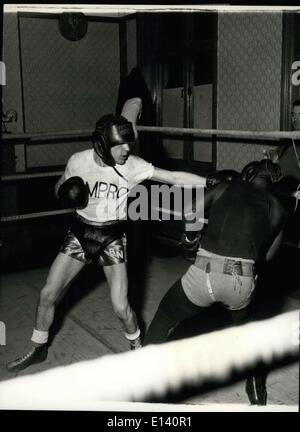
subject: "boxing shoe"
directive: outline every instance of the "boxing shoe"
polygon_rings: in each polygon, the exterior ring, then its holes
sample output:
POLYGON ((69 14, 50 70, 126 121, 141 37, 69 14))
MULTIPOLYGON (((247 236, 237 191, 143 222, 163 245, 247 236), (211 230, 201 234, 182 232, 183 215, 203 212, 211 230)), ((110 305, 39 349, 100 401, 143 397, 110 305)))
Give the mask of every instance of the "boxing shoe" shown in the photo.
POLYGON ((18 372, 25 369, 26 368, 31 365, 34 364, 40 363, 46 360, 48 353, 48 346, 44 345, 36 347, 37 346, 35 346, 30 349, 25 355, 15 360, 8 363, 7 362, 6 369, 10 372, 18 372))
POLYGON ((132 350, 136 350, 142 348, 142 342, 140 337, 137 337, 137 338, 131 341, 130 342, 130 349, 132 350))
POLYGON ((246 381, 246 392, 250 401, 251 405, 267 405, 267 401, 266 380, 266 376, 264 375, 254 375, 249 377, 248 377, 246 381))

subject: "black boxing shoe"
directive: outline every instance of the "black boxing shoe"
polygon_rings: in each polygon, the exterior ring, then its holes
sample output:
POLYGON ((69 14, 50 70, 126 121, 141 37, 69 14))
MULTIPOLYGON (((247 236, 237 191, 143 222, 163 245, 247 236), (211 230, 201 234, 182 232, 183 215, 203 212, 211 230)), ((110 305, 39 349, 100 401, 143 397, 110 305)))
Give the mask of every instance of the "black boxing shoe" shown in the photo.
POLYGON ((246 381, 246 392, 250 401, 251 405, 267 405, 267 401, 266 380, 266 376, 264 375, 254 375, 249 377, 248 377, 246 381))
POLYGON ((15 360, 8 363, 7 362, 6 369, 10 372, 18 372, 25 369, 26 368, 31 365, 34 364, 40 363, 46 360, 48 353, 48 346, 44 345, 36 347, 37 346, 35 346, 23 356, 15 360))

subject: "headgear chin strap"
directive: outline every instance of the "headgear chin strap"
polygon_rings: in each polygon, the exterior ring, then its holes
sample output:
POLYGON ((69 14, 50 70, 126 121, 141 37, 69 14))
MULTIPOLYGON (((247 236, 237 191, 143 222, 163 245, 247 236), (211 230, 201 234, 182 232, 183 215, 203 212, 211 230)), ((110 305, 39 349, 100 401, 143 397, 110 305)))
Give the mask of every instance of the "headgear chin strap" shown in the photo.
POLYGON ((264 178, 269 180, 274 183, 279 181, 282 177, 282 173, 281 168, 279 164, 274 163, 268 159, 263 159, 265 160, 251 162, 245 166, 243 170, 241 175, 243 180, 250 183, 256 178, 264 178))
POLYGON ((110 166, 114 166, 116 163, 111 153, 111 147, 127 143, 129 145, 135 141, 135 136, 133 127, 132 123, 128 121, 122 117, 114 117, 113 115, 109 115, 103 117, 97 122, 95 130, 92 135, 93 145, 94 150, 104 163, 110 166))

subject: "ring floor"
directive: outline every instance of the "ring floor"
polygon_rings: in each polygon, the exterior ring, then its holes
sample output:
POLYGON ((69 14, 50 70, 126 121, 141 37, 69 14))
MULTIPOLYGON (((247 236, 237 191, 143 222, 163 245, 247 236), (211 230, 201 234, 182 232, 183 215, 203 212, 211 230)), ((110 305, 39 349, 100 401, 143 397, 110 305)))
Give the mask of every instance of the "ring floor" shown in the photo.
MULTIPOLYGON (((31 366, 16 375, 6 371, 5 366, 6 362, 26 353, 34 322, 35 309, 40 289, 44 282, 48 272, 48 268, 36 269, 1 275, 1 299, 0 320, 4 322, 6 327, 6 344, 0 347, 0 380, 26 375, 56 367, 103 356, 109 354, 127 351, 129 347, 124 337, 120 323, 112 311, 108 287, 102 273, 97 270, 88 267, 71 286, 57 307, 55 323, 52 328, 53 337, 47 360, 40 364, 31 366)), ((189 265, 188 261, 179 255, 167 256, 155 255, 148 260, 143 279, 131 285, 130 290, 135 310, 140 311, 140 319, 148 326, 164 293, 183 273, 189 265)), ((284 364, 271 371, 268 376, 268 404, 294 406, 299 404, 299 367, 297 363, 284 364)), ((221 386, 201 391, 197 394, 186 394, 178 397, 175 403, 200 404, 249 404, 245 391, 245 379, 239 379, 221 386)), ((178 338, 196 335, 199 330, 192 321, 189 325, 181 326, 178 338)), ((281 312, 299 308, 299 299, 286 296, 282 304, 281 312)), ((212 320, 217 320, 215 314, 212 320)))

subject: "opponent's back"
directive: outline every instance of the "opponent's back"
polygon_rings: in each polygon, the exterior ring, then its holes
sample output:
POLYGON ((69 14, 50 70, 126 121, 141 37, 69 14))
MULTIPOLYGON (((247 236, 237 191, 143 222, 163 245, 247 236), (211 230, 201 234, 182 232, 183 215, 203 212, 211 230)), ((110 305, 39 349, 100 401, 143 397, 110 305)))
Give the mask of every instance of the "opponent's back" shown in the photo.
POLYGON ((256 261, 260 260, 267 252, 273 240, 278 233, 280 228, 278 223, 274 223, 273 215, 277 207, 277 213, 282 211, 279 201, 270 193, 266 190, 257 189, 250 183, 240 180, 233 180, 219 198, 211 205, 207 231, 201 243, 202 248, 217 254, 225 256, 252 259, 256 261))

